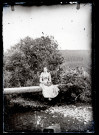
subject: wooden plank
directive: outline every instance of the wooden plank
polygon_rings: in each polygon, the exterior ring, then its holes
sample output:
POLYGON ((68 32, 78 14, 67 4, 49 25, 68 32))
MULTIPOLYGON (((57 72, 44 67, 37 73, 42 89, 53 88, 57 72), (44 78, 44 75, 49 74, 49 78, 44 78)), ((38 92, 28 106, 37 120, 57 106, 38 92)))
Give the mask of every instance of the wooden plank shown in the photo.
POLYGON ((16 93, 14 94, 18 93, 16 94, 21 93, 27 93, 34 92, 38 92, 42 91, 41 87, 39 86, 32 86, 30 87, 23 87, 9 88, 4 88, 4 89, 3 93, 6 94, 11 94, 16 93))

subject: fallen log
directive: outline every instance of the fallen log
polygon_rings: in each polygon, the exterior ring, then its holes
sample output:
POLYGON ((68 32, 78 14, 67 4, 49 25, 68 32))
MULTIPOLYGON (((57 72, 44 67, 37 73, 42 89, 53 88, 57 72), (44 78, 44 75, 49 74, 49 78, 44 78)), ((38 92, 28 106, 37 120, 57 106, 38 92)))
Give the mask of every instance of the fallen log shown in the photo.
POLYGON ((39 86, 32 86, 30 87, 22 87, 8 88, 4 88, 4 89, 3 93, 6 94, 12 94, 15 93, 13 94, 23 93, 27 93, 34 92, 38 92, 42 91, 41 87, 39 86))
MULTIPOLYGON (((19 93, 31 93, 31 92, 39 92, 42 91, 42 90, 40 86, 30 86, 30 87, 14 87, 14 88, 4 88, 3 94, 19 94, 19 93)), ((60 86, 61 85, 62 86, 62 85, 66 85, 66 84, 58 84, 54 86, 60 86)), ((68 85, 68 84, 67 85, 68 85)))

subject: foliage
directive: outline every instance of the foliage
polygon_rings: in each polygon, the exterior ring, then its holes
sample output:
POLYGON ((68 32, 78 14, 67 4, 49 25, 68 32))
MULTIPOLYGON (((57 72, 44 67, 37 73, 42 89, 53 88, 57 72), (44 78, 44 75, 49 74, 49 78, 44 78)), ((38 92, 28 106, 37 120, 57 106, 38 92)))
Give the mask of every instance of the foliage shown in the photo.
POLYGON ((78 68, 78 67, 74 69, 69 68, 71 69, 67 69, 67 71, 62 73, 61 76, 61 83, 65 84, 63 85, 61 85, 60 88, 65 96, 64 97, 64 98, 68 97, 69 100, 74 102, 75 101, 87 102, 91 102, 91 78, 90 74, 89 74, 82 68, 78 68))
MULTIPOLYGON (((52 74, 53 78, 55 78, 56 75, 57 77, 57 71, 59 74, 59 65, 62 64, 63 60, 63 58, 59 52, 58 49, 58 45, 57 41, 55 41, 53 37, 46 36, 46 37, 43 36, 40 38, 33 39, 29 37, 24 38, 26 39, 21 39, 19 43, 9 49, 4 55, 4 87, 17 87, 26 86, 39 85, 39 78, 40 74, 42 71, 44 66, 47 66, 50 71, 52 71, 52 74), (53 72, 56 71, 55 73, 53 72)), ((53 83, 57 82, 57 79, 53 79, 53 83)))
POLYGON ((19 43, 9 49, 4 55, 3 64, 4 62, 4 87, 17 87, 39 85, 39 78, 40 74, 42 71, 44 66, 47 66, 51 74, 53 84, 58 84, 60 83, 65 85, 59 85, 60 91, 60 96, 61 97, 57 98, 62 100, 61 92, 63 95, 64 100, 69 100, 75 102, 73 101, 90 102, 91 100, 91 84, 90 67, 91 61, 90 63, 89 56, 91 54, 84 53, 84 51, 80 51, 79 54, 76 52, 70 51, 72 52, 67 51, 63 51, 63 56, 60 52, 62 52, 58 50, 58 44, 53 37, 46 36, 46 37, 43 36, 40 38, 33 39, 29 37, 24 38, 26 39, 21 39, 19 43), (83 56, 83 53, 86 54, 86 57, 83 56))

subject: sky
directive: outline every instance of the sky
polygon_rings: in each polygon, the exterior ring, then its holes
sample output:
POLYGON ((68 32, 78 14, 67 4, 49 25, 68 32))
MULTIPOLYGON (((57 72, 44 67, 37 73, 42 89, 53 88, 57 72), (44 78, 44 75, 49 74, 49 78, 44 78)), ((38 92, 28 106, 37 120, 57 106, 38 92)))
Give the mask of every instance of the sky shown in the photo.
POLYGON ((11 7, 4 7, 3 10, 3 19, 2 23, 3 27, 3 33, 2 31, 3 37, 3 44, 4 52, 12 46, 13 46, 17 43, 22 39, 28 36, 34 39, 42 36, 42 32, 43 32, 45 36, 54 36, 54 39, 58 42, 59 46, 58 49, 63 50, 90 50, 91 48, 91 40, 92 32, 91 25, 92 27, 91 16, 92 10, 92 6, 89 2, 89 4, 80 4, 80 8, 78 11, 76 8, 77 5, 75 4, 48 6, 40 6, 38 7, 34 6, 28 7, 20 6, 14 6, 15 11, 11 11, 11 7))

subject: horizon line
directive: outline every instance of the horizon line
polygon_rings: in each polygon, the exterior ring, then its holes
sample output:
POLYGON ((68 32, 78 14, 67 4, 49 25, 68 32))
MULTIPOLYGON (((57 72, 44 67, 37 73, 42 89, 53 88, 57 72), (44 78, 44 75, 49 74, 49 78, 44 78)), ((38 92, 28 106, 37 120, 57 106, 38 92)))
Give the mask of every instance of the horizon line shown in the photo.
POLYGON ((78 49, 57 49, 62 51, 66 50, 67 51, 91 51, 91 49, 80 49, 82 50, 78 49))

